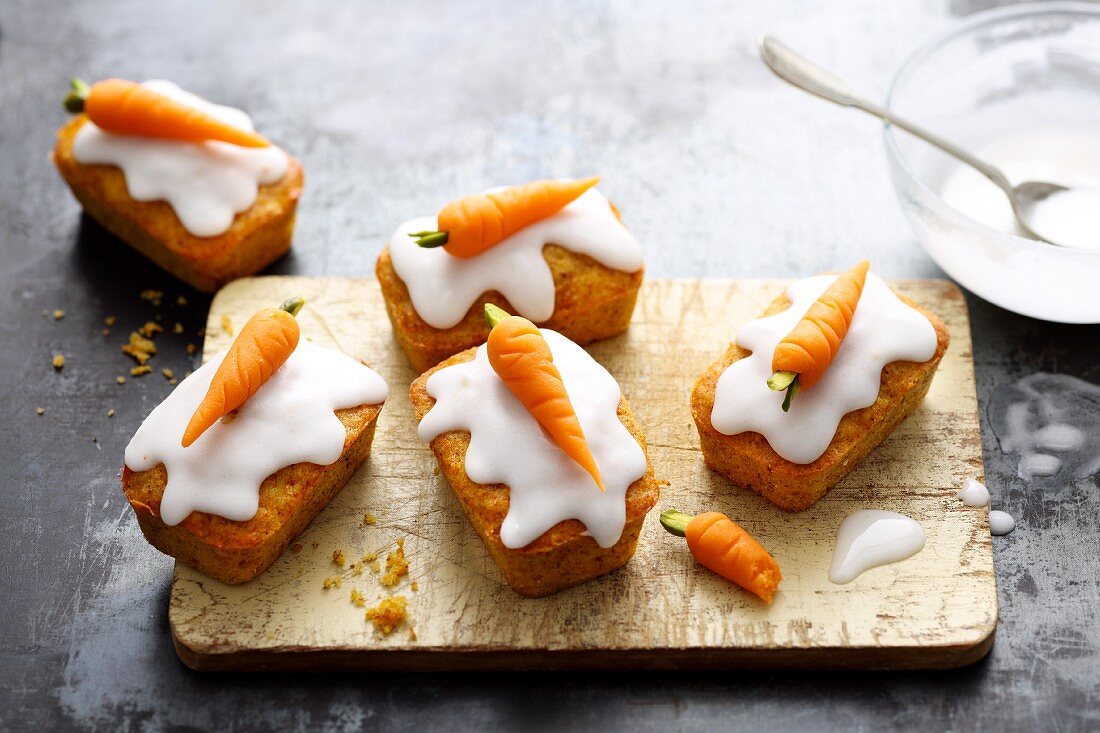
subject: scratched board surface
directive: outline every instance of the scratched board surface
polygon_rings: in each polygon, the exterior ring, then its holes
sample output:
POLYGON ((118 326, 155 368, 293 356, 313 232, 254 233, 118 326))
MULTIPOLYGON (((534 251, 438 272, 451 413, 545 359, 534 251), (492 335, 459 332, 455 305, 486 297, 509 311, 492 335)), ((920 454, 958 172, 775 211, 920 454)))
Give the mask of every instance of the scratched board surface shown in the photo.
POLYGON ((632 667, 693 667, 747 665, 786 667, 950 667, 974 661, 989 651, 998 614, 987 514, 953 498, 964 479, 983 474, 966 304, 955 286, 938 280, 898 281, 894 287, 940 315, 951 330, 951 344, 924 404, 826 498, 802 514, 783 513, 754 494, 737 489, 704 466, 687 399, 696 376, 725 349, 739 325, 755 317, 784 287, 783 281, 657 280, 645 284, 628 334, 590 346, 590 353, 616 376, 646 433, 655 474, 669 483, 645 524, 636 556, 622 570, 544 599, 524 599, 508 588, 468 524, 426 445, 418 441, 406 389, 415 376, 392 338, 376 282, 367 279, 263 277, 234 282, 219 293, 210 310, 204 354, 208 356, 231 342, 226 325, 239 327, 254 310, 298 293, 309 301, 300 318, 304 336, 370 363, 390 384, 390 395, 380 417, 371 458, 298 540, 267 572, 245 586, 229 587, 177 564, 168 612, 176 648, 188 665, 208 669, 632 667), (770 607, 694 564, 682 540, 666 535, 657 522, 658 509, 673 507, 693 512, 717 508, 739 521, 775 555, 784 573, 781 589, 770 607), (850 512, 865 508, 894 509, 915 518, 927 532, 926 549, 906 561, 871 570, 849 585, 833 585, 826 579, 838 525, 850 512), (350 596, 356 589, 369 608, 391 594, 407 598, 409 622, 386 637, 376 631, 350 596), (397 586, 385 588, 370 563, 353 570, 350 564, 371 553, 382 562, 403 537, 411 572, 397 586), (349 563, 341 568, 332 559, 338 549, 349 563), (325 580, 336 577, 340 587, 324 588, 325 580))

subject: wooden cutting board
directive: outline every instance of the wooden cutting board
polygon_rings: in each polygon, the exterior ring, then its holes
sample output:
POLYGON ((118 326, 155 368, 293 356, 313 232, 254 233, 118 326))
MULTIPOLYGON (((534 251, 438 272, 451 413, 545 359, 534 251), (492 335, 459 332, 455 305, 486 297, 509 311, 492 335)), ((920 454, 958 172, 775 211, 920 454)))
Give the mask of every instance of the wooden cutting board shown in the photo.
POLYGON ((805 513, 787 514, 705 468, 687 401, 695 377, 724 350, 740 325, 756 317, 784 287, 784 281, 660 280, 645 283, 629 332, 588 349, 618 379, 645 431, 656 475, 670 482, 645 524, 636 556, 620 571, 544 599, 524 599, 508 588, 461 512, 428 447, 417 439, 407 388, 414 376, 393 338, 376 282, 370 279, 265 277, 236 281, 218 293, 210 310, 204 354, 212 354, 231 343, 222 318, 239 328, 254 310, 297 294, 309 301, 299 317, 305 337, 342 350, 372 365, 391 385, 368 462, 300 538, 300 550, 289 550, 266 573, 244 586, 228 587, 177 563, 168 617, 181 660, 195 669, 374 669, 772 667, 945 668, 974 663, 990 650, 997 620, 997 601, 987 513, 953 498, 964 479, 983 475, 969 325, 964 297, 946 280, 899 281, 896 289, 941 315, 951 331, 951 344, 924 404, 832 492, 805 513), (683 541, 664 533, 656 515, 663 508, 724 511, 747 528, 777 557, 784 580, 771 607, 695 565, 683 541), (927 533, 926 549, 906 561, 871 570, 846 586, 830 584, 827 575, 839 522, 850 513, 864 507, 897 510, 919 521, 927 533), (333 550, 341 550, 350 562, 374 552, 383 560, 403 537, 411 571, 396 588, 385 588, 369 567, 359 575, 332 563, 333 550), (349 598, 357 589, 371 607, 392 592, 407 598, 410 624, 382 637, 349 598), (341 587, 324 590, 324 579, 341 575, 341 587), (362 523, 367 512, 378 518, 374 525, 362 523))

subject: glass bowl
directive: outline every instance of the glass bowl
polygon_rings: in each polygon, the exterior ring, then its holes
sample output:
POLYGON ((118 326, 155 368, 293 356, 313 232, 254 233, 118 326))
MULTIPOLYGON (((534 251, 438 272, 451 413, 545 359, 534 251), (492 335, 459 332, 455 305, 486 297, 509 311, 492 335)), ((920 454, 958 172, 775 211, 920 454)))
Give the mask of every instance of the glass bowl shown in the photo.
MULTIPOLYGON (((917 49, 902 65, 890 86, 886 108, 919 123, 1001 166, 1014 184, 1030 179, 1082 185, 1100 185, 1100 5, 1057 2, 1021 5, 974 15, 959 27, 917 49)), ((1024 316, 1065 323, 1100 323, 1100 251, 1070 249, 1041 243, 1011 232, 1011 210, 1003 193, 976 173, 958 173, 958 162, 926 144, 887 124, 884 135, 892 179, 902 207, 925 250, 948 275, 981 298, 1024 316)))

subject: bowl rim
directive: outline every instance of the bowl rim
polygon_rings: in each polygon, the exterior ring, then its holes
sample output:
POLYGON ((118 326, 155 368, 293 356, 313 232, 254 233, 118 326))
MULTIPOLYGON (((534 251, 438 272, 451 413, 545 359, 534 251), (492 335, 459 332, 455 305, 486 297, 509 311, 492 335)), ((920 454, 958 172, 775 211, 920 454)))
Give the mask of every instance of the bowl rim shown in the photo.
MULTIPOLYGON (((1074 0, 1057 0, 1052 2, 1030 2, 982 11, 973 14, 959 24, 930 38, 918 46, 905 57, 894 73, 888 85, 884 106, 887 111, 891 111, 899 84, 905 75, 924 61, 929 56, 951 42, 978 29, 995 25, 1006 20, 1038 15, 1055 15, 1074 14, 1088 16, 1100 21, 1100 3, 1086 2, 1074 0)), ((907 178, 914 182, 920 190, 941 203, 954 214, 964 219, 979 230, 1031 245, 1051 246, 1022 236, 990 227, 951 206, 919 176, 914 171, 900 149, 894 126, 884 122, 883 133, 887 154, 896 162, 907 178)), ((1098 254, 1088 250, 1068 249, 1076 254, 1098 254)))

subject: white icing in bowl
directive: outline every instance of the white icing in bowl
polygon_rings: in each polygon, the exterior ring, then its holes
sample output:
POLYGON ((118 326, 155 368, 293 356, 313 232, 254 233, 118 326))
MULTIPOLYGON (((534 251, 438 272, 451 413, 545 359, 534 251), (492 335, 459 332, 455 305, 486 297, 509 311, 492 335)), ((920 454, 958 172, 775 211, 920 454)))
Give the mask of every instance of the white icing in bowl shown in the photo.
POLYGON ((877 399, 883 366, 894 361, 925 362, 934 356, 937 346, 936 332, 929 320, 915 309, 903 303, 882 279, 868 272, 864 289, 848 332, 832 364, 813 388, 799 392, 786 414, 781 408, 785 393, 771 390, 766 383, 772 373, 771 364, 776 344, 790 332, 812 304, 837 278, 832 275, 812 277, 792 284, 787 291, 792 306, 782 312, 746 324, 736 334, 736 344, 753 354, 730 365, 718 379, 711 421, 715 429, 728 436, 752 430, 763 435, 778 455, 795 463, 810 464, 822 455, 832 440, 844 414, 872 405, 877 399))
POLYGON ((647 473, 646 454, 616 415, 622 393, 615 379, 579 346, 552 330, 540 329, 548 343, 607 490, 602 493, 589 475, 558 447, 491 368, 484 344, 478 348, 474 360, 443 368, 427 379, 426 390, 437 401, 420 423, 417 433, 424 442, 450 431, 469 431, 471 438, 465 457, 465 469, 471 480, 483 484, 505 483, 509 490, 509 508, 500 531, 501 543, 511 549, 525 547, 562 520, 579 519, 601 547, 612 547, 620 538, 625 522, 625 498, 628 487, 647 473))
MULTIPOLYGON (((235 215, 250 208, 257 199, 259 186, 277 183, 286 173, 289 159, 286 153, 273 145, 262 148, 248 148, 217 141, 198 143, 107 133, 88 120, 78 130, 73 143, 73 156, 81 164, 106 164, 116 166, 122 170, 130 197, 137 201, 164 200, 170 205, 187 231, 196 237, 212 237, 223 233, 231 227, 235 215)), ((142 83, 145 87, 201 110, 233 126, 250 131, 255 130, 247 113, 230 107, 213 104, 183 90, 171 82, 156 80, 142 83)))
POLYGON ((163 462, 167 471, 167 483, 160 505, 160 516, 166 525, 177 525, 193 511, 202 511, 236 521, 250 520, 257 512, 260 483, 277 470, 303 461, 327 466, 341 457, 347 432, 334 410, 383 403, 387 394, 387 385, 377 373, 343 353, 313 344, 303 338, 291 356, 228 421, 218 421, 187 449, 180 445, 186 425, 205 393, 226 352, 221 351, 186 379, 145 419, 125 450, 125 464, 131 471, 146 471, 163 462))
POLYGON ((420 317, 433 328, 448 329, 459 323, 479 296, 494 289, 504 295, 517 313, 535 322, 548 320, 555 308, 555 290, 551 269, 541 253, 546 244, 555 244, 573 252, 587 255, 609 268, 626 272, 636 272, 644 266, 641 249, 634 237, 614 214, 607 199, 597 189, 590 189, 554 215, 526 227, 479 255, 471 258, 456 258, 441 248, 420 248, 409 233, 437 230, 437 217, 421 217, 401 223, 389 241, 390 254, 395 272, 408 288, 413 306, 420 317))

